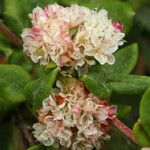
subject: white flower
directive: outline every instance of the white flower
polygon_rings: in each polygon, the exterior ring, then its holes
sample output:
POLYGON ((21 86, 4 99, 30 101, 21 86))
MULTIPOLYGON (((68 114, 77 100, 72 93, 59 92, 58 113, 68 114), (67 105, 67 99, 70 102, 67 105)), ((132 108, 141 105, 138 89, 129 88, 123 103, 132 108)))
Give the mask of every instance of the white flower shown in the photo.
POLYGON ((45 146, 49 146, 53 144, 54 144, 55 137, 51 134, 48 133, 48 130, 46 130, 46 125, 44 124, 37 123, 33 125, 33 127, 35 130, 33 132, 34 136, 38 141, 43 142, 43 143, 45 146))
POLYGON ((45 13, 43 9, 39 7, 35 7, 37 8, 33 9, 32 14, 29 14, 29 18, 30 17, 32 21, 31 21, 33 25, 38 26, 42 26, 46 24, 47 18, 45 13))
POLYGON ((74 142, 72 146, 72 150, 86 150, 84 149, 88 150, 92 150, 93 148, 93 147, 89 141, 85 138, 81 136, 77 136, 79 137, 76 137, 74 142))
POLYGON ((84 25, 80 25, 74 41, 75 45, 79 48, 85 56, 93 57, 101 64, 105 64, 106 62, 110 64, 113 64, 115 61, 115 59, 113 55, 112 54, 119 48, 117 47, 123 44, 123 42, 122 38, 124 37, 124 33, 121 33, 121 31, 115 28, 112 23, 111 20, 108 19, 106 10, 103 9, 98 12, 94 12, 86 18, 83 24, 84 25))
POLYGON ((71 7, 67 7, 66 10, 65 14, 70 26, 70 28, 76 27, 83 23, 86 17, 88 17, 91 13, 93 11, 88 8, 81 6, 75 5, 71 5, 71 7))
POLYGON ((108 106, 107 103, 104 103, 99 99, 90 93, 89 95, 85 90, 83 83, 80 82, 73 79, 65 83, 61 83, 63 82, 58 81, 56 85, 58 85, 60 89, 58 90, 54 90, 50 96, 43 101, 43 107, 38 111, 39 117, 38 116, 39 123, 33 124, 34 131, 33 133, 35 138, 40 142, 41 142, 46 146, 53 145, 58 147, 58 144, 63 146, 67 148, 70 147, 75 150, 89 149, 90 150, 95 147, 95 148, 99 149, 105 139, 109 137, 107 133, 108 130, 111 126, 112 121, 115 117, 116 111, 116 107, 112 106, 108 106))
POLYGON ((145 147, 140 150, 150 150, 150 147, 145 147))
POLYGON ((54 5, 49 5, 43 9, 39 7, 35 8, 31 14, 29 14, 33 27, 24 30, 21 36, 22 36, 24 42, 23 46, 24 50, 31 58, 35 63, 40 62, 41 65, 47 65, 50 61, 54 61, 57 65, 61 67, 65 66, 74 67, 76 70, 86 64, 91 65, 95 64, 96 59, 102 65, 106 63, 113 64, 115 61, 113 54, 118 48, 121 45, 125 42, 121 39, 124 37, 124 33, 121 32, 123 26, 116 21, 112 22, 108 18, 107 11, 103 9, 99 11, 91 10, 88 8, 76 5, 72 5, 69 7, 63 7, 56 4, 52 4, 54 5), (73 30, 78 31, 72 34, 71 33, 73 30))

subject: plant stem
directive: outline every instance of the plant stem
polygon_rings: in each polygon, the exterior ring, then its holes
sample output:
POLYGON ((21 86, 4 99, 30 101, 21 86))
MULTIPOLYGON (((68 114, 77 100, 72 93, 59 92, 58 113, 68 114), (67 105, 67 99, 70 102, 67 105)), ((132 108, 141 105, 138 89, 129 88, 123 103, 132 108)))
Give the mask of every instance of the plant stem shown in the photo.
POLYGON ((122 132, 127 136, 135 143, 137 144, 136 140, 135 139, 133 131, 119 120, 116 118, 113 120, 113 124, 122 132))
POLYGON ((22 38, 17 37, 15 34, 10 31, 10 29, 8 29, 3 23, 1 19, 0 22, 0 33, 1 33, 6 37, 15 45, 18 47, 22 48, 23 43, 21 39, 22 38))

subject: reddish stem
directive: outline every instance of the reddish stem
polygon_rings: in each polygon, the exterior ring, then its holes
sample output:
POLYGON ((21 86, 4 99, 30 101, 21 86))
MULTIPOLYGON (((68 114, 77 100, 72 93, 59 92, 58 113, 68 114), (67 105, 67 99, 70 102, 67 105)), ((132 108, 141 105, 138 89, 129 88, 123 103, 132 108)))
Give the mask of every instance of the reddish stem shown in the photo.
POLYGON ((22 42, 21 38, 18 37, 13 33, 5 26, 1 20, 0 21, 0 33, 1 33, 9 39, 12 43, 21 48, 22 48, 23 43, 22 42))
POLYGON ((135 143, 137 143, 135 139, 133 131, 119 120, 116 118, 113 120, 113 124, 127 136, 135 143))

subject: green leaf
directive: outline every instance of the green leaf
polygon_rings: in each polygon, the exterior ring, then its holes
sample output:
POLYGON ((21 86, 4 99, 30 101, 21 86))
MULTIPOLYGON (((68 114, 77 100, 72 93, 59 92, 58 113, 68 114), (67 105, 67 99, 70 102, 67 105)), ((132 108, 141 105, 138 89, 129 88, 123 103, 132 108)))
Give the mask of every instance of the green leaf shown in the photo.
POLYGON ((49 4, 54 3, 57 1, 55 0, 11 0, 4 0, 4 20, 6 25, 14 32, 19 35, 22 31, 23 29, 29 27, 31 22, 28 16, 28 14, 32 12, 32 9, 36 7, 36 6, 40 6, 43 7, 49 4), (23 7, 24 6, 26 7, 23 7))
POLYGON ((30 60, 26 61, 25 58, 25 56, 23 51, 19 49, 15 49, 10 57, 9 56, 8 63, 11 64, 16 64, 22 66, 27 72, 28 70, 28 72, 32 70, 32 65, 33 65, 32 61, 28 61, 30 60))
POLYGON ((86 85, 87 89, 91 91, 92 93, 101 98, 109 98, 112 92, 112 89, 110 85, 108 84, 110 83, 106 83, 106 76, 104 72, 95 66, 96 67, 91 68, 88 73, 89 74, 87 74, 83 76, 83 80, 85 83, 85 87, 86 85))
POLYGON ((118 94, 140 94, 144 92, 150 85, 150 77, 145 76, 133 75, 122 74, 118 75, 120 74, 114 75, 116 74, 108 76, 109 80, 108 78, 110 84, 112 87, 114 92, 118 94))
POLYGON ((5 37, 1 34, 0 35, 0 51, 4 53, 7 59, 12 53, 12 49, 11 49, 9 44, 5 37))
POLYGON ((136 140, 140 146, 141 145, 143 147, 149 147, 150 145, 150 138, 145 131, 142 126, 140 120, 138 120, 137 123, 136 122, 133 128, 133 130, 136 140))
POLYGON ((33 146, 27 149, 28 150, 55 150, 52 146, 48 147, 41 145, 43 144, 39 144, 34 146, 33 146))
POLYGON ((108 74, 127 74, 131 72, 134 68, 137 62, 138 56, 138 48, 137 44, 134 44, 130 45, 117 51, 114 55, 116 60, 114 64, 112 65, 106 64, 102 66, 100 64, 99 67, 101 67, 102 70, 108 74))
POLYGON ((134 12, 129 4, 125 2, 123 2, 116 0, 95 0, 93 3, 93 0, 89 0, 91 1, 84 1, 79 4, 86 6, 90 8, 96 8, 101 9, 103 8, 107 10, 108 12, 109 17, 114 21, 116 20, 120 22, 120 23, 124 25, 124 31, 127 32, 128 32, 132 25, 132 21, 134 14, 134 12))
POLYGON ((57 67, 56 63, 55 63, 51 61, 50 63, 46 65, 45 70, 45 72, 49 72, 48 71, 57 67))
POLYGON ((59 68, 55 68, 57 69, 50 70, 48 74, 44 75, 38 79, 35 80, 28 83, 25 87, 25 92, 28 98, 29 99, 33 106, 34 111, 35 110, 41 107, 42 105, 42 101, 47 97, 48 97, 51 91, 56 78, 57 74, 60 69, 59 68))
POLYGON ((140 117, 142 125, 145 130, 149 136, 150 138, 150 115, 149 117, 150 113, 150 106, 149 108, 150 104, 150 86, 145 92, 142 98, 140 105, 140 117))
POLYGON ((119 104, 114 104, 117 105, 117 118, 122 118, 126 116, 127 116, 127 115, 131 110, 132 109, 131 106, 127 105, 119 104))
POLYGON ((25 9, 29 8, 28 7, 28 3, 25 5, 23 3, 23 1, 17 0, 9 1, 11 0, 4 0, 4 20, 6 25, 14 32, 19 35, 26 26, 29 26, 29 22, 26 14, 26 17, 24 14, 25 9), (27 6, 25 7, 21 7, 24 6, 27 6))
POLYGON ((7 112, 13 108, 19 103, 25 100, 24 92, 23 90, 26 83, 30 81, 30 76, 24 69, 19 66, 15 65, 0 65, 0 115, 1 117, 7 112))
POLYGON ((25 100, 24 92, 23 90, 26 83, 30 81, 30 76, 22 67, 15 65, 0 65, 0 103, 1 103, 0 107, 0 111, 5 111, 10 107, 25 100))

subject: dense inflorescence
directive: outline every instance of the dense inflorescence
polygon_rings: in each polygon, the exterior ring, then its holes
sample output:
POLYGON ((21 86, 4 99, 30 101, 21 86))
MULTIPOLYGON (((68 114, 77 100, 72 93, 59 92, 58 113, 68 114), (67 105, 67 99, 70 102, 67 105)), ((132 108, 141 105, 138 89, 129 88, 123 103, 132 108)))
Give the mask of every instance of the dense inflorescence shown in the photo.
POLYGON ((88 9, 88 8, 76 5, 71 5, 71 7, 63 7, 55 4, 53 5, 49 5, 43 9, 39 7, 35 8, 29 16, 32 21, 32 28, 28 28, 23 30, 22 36, 24 43, 23 47, 25 52, 30 56, 32 60, 36 63, 39 61, 41 65, 47 65, 51 61, 55 62, 60 67, 66 66, 70 66, 76 69, 80 66, 80 67, 86 64, 93 65, 97 60, 101 64, 110 63, 108 64, 113 64, 115 61, 113 54, 118 48, 118 47, 124 43, 123 36, 124 38, 124 33, 122 33, 123 26, 116 21, 113 22, 109 20, 107 15, 107 11, 103 9, 99 11, 95 10, 88 9))
POLYGON ((54 145, 56 148, 60 148, 61 145, 65 148, 70 148, 74 150, 83 150, 85 149, 90 150, 95 147, 96 149, 100 149, 103 143, 103 141, 108 139, 111 137, 107 133, 112 124, 113 119, 116 117, 116 106, 109 106, 107 101, 103 101, 87 91, 84 86, 83 83, 76 80, 71 81, 66 84, 61 83, 63 82, 57 81, 57 87, 59 88, 54 89, 52 93, 43 102, 43 106, 38 112, 39 117, 38 118, 39 122, 33 125, 34 130, 33 133, 35 138, 46 146, 54 145))
MULTIPOLYGON (((102 65, 106 63, 111 65, 115 63, 115 58, 113 54, 118 48, 119 46, 123 45, 124 41, 123 39, 125 35, 122 31, 124 27, 116 21, 113 22, 108 18, 106 10, 92 10, 83 6, 73 5, 69 7, 63 7, 55 4, 53 5, 49 5, 43 9, 37 6, 29 16, 31 18, 32 26, 31 28, 24 29, 22 36, 24 42, 23 47, 25 52, 35 63, 40 62, 41 65, 47 65, 51 62, 53 62, 59 67, 70 67, 70 70, 79 70, 79 67, 86 68, 91 65, 94 65, 96 62, 102 65)), ((110 106, 107 100, 103 100, 95 96, 86 89, 83 83, 76 79, 70 78, 64 83, 63 79, 56 82, 56 86, 54 86, 52 91, 47 98, 43 100, 43 105, 38 111, 38 122, 33 125, 34 130, 33 133, 35 138, 46 146, 52 145, 56 148, 61 149, 85 150, 83 149, 92 150, 93 148, 100 149, 102 146, 104 140, 110 139, 108 132, 116 116, 116 106, 110 106)), ((67 72, 61 71, 62 74, 67 72)), ((69 75, 67 78, 73 76, 69 75)))

